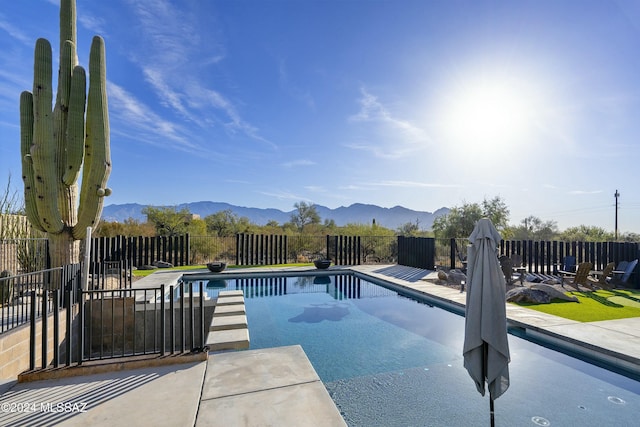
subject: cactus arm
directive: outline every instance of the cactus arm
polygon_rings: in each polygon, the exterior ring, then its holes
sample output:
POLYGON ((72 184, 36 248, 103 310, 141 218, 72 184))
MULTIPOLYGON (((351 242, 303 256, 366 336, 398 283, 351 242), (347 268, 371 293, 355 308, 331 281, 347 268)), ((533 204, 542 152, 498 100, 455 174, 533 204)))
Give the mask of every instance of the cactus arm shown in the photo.
POLYGON ((54 138, 56 142, 58 157, 61 161, 59 162, 59 174, 64 173, 65 160, 65 134, 67 127, 67 122, 73 66, 77 65, 72 63, 72 57, 75 47, 70 41, 66 41, 63 45, 61 50, 58 77, 58 84, 55 107, 53 111, 54 123, 54 138))
POLYGON ((41 224, 39 219, 35 200, 36 198, 33 168, 30 150, 33 140, 33 98, 31 92, 23 91, 20 97, 20 119, 21 141, 22 176, 24 183, 24 191, 26 215, 32 226, 40 231, 45 231, 41 224))
POLYGON ((49 233, 58 233, 65 227, 58 209, 57 197, 58 193, 58 184, 56 160, 56 147, 52 137, 53 133, 52 100, 52 90, 51 86, 52 78, 52 63, 51 44, 45 39, 37 39, 34 62, 33 112, 34 121, 33 142, 31 149, 31 156, 33 160, 33 167, 37 209, 42 227, 49 233))
MULTIPOLYGON (((54 125, 53 134, 53 138, 56 146, 57 166, 57 176, 62 177, 65 172, 66 160, 67 154, 66 139, 69 105, 70 90, 72 77, 72 70, 75 65, 73 62, 75 57, 75 46, 71 41, 66 40, 61 47, 58 77, 58 86, 55 106, 53 110, 53 121, 54 125)), ((70 225, 74 224, 76 219, 77 190, 74 183, 67 185, 58 184, 58 207, 62 219, 65 224, 70 225), (75 188, 69 188, 72 184, 75 188)))
POLYGON ((80 66, 76 66, 73 71, 69 102, 69 109, 67 125, 67 143, 65 171, 63 177, 63 181, 65 185, 69 186, 73 184, 77 181, 79 172, 83 161, 84 153, 85 124, 84 120, 86 96, 86 77, 85 70, 80 66))
MULTIPOLYGON (((74 46, 77 44, 77 36, 76 23, 77 19, 76 4, 75 0, 60 0, 60 52, 63 52, 63 47, 66 41, 71 41, 74 46)), ((74 49, 72 58, 73 62, 72 69, 78 62, 76 50, 74 49)))
POLYGON ((106 68, 104 39, 96 35, 92 42, 89 63, 89 90, 87 100, 85 154, 85 167, 83 175, 77 224, 73 228, 73 236, 77 239, 83 238, 86 233, 86 227, 96 225, 99 220, 105 196, 109 195, 111 191, 106 185, 111 169, 111 163, 109 145, 109 127, 106 84, 106 68))

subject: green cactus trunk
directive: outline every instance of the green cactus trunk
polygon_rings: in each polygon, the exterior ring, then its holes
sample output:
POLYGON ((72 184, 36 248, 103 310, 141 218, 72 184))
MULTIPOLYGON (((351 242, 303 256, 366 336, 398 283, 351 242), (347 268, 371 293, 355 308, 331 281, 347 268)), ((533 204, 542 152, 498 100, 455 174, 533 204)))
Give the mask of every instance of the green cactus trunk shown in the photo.
POLYGON ((78 65, 76 46, 76 0, 60 0, 60 50, 58 84, 55 107, 51 108, 53 99, 52 82, 52 51, 50 43, 44 39, 37 39, 34 60, 34 83, 32 92, 22 92, 20 100, 21 149, 26 212, 29 220, 35 228, 47 233, 50 241, 51 266, 80 262, 79 240, 85 238, 87 226, 95 227, 100 219, 104 198, 112 192, 106 186, 111 169, 109 142, 109 127, 106 85, 106 73, 104 40, 98 36, 93 37, 89 62, 89 86, 87 94, 85 69, 78 65), (83 175, 78 204, 78 177, 81 169, 83 175))

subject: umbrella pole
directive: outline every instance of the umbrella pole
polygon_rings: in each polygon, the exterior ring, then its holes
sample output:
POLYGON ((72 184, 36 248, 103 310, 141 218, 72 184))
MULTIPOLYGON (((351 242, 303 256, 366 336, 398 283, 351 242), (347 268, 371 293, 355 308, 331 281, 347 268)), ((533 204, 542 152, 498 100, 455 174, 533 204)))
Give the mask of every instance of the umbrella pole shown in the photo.
POLYGON ((491 427, 495 427, 494 410, 494 401, 492 396, 490 394, 490 423, 491 427))

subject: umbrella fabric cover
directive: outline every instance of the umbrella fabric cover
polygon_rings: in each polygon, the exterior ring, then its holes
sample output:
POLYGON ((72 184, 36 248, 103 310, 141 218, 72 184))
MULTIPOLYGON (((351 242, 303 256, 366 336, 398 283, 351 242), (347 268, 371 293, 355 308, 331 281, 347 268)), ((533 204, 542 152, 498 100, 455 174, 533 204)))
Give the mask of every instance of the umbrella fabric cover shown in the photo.
POLYGON ((509 376, 508 365, 510 358, 507 335, 506 308, 505 294, 506 290, 505 280, 497 256, 497 246, 502 238, 489 219, 481 219, 477 224, 469 239, 471 243, 468 249, 468 259, 467 294, 465 316, 465 336, 463 352, 465 367, 475 382, 479 392, 484 396, 486 379, 491 398, 495 399, 504 393, 509 386, 509 376))

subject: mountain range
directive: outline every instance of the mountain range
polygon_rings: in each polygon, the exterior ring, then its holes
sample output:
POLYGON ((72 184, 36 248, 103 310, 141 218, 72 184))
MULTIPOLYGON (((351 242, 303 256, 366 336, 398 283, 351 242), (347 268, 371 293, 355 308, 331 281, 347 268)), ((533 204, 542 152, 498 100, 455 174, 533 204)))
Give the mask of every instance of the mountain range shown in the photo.
MULTIPOLYGON (((319 205, 315 205, 322 222, 326 220, 332 220, 339 226, 350 224, 370 224, 375 220, 376 224, 391 229, 396 229, 408 223, 418 223, 420 230, 430 230, 435 218, 448 213, 449 209, 444 207, 433 212, 417 211, 399 206, 385 208, 374 205, 357 203, 349 206, 332 209, 319 205)), ((229 210, 240 217, 247 217, 253 224, 264 225, 271 220, 282 224, 291 220, 291 216, 296 210, 286 212, 276 209, 269 209, 242 207, 220 202, 200 201, 172 206, 179 210, 186 209, 193 214, 197 214, 202 218, 220 211, 229 210)), ((102 218, 106 221, 114 221, 121 222, 130 218, 143 222, 147 220, 142 211, 147 205, 133 204, 114 204, 103 207, 102 218)))

